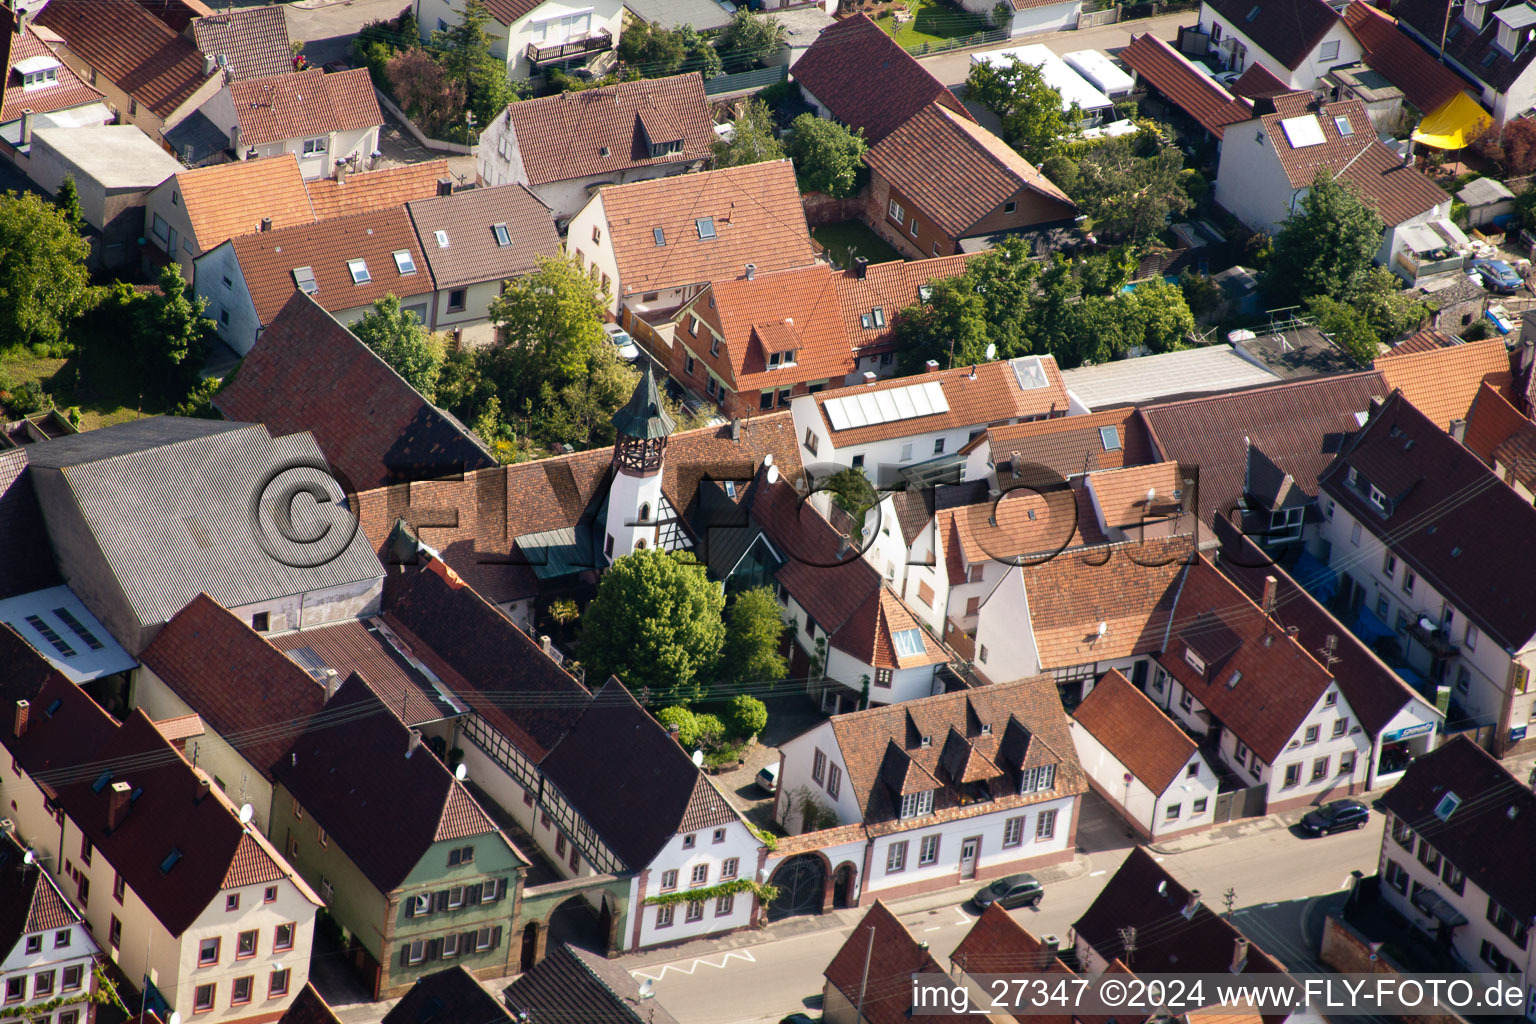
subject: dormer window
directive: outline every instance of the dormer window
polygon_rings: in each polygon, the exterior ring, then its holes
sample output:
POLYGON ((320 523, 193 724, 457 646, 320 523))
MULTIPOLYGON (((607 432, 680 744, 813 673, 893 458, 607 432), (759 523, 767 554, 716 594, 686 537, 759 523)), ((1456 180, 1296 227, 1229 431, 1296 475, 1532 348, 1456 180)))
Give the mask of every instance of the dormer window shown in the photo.
POLYGON ((1186 645, 1184 655, 1186 662, 1197 672, 1203 676, 1207 669, 1207 664, 1199 655, 1186 645))
POLYGON ((61 62, 51 54, 42 54, 17 61, 11 66, 21 77, 23 88, 29 91, 58 84, 58 72, 61 62))
POLYGON ((1347 482, 1352 486, 1358 485, 1358 471, 1353 467, 1349 467, 1347 473, 1347 482))
POLYGON ((794 365, 798 354, 796 350, 771 353, 768 359, 768 365, 770 369, 786 366, 794 365))
POLYGON ((1469 0, 1463 7, 1462 17, 1469 23, 1480 30, 1484 26, 1487 10, 1487 0, 1469 0))
POLYGON ((1021 779, 1019 791, 1021 795, 1037 792, 1042 792, 1054 789, 1055 775, 1055 764, 1048 764, 1025 769, 1021 773, 1021 779))
POLYGON ((903 794, 900 815, 900 819, 907 819, 933 813, 934 795, 933 790, 927 790, 916 793, 903 794))
POLYGON ((682 152, 682 139, 659 143, 653 143, 650 147, 650 154, 653 158, 682 152))

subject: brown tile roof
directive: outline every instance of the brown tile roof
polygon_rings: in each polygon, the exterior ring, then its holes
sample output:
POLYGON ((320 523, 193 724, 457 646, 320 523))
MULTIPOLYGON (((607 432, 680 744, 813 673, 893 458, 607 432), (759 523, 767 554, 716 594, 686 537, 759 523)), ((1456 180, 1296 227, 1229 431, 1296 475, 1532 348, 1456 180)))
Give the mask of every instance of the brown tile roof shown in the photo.
POLYGON ((1321 478, 1321 488, 1375 533, 1391 531, 1392 551, 1493 640, 1511 650, 1521 650, 1536 634, 1536 605, 1525 597, 1523 581, 1536 571, 1536 556, 1528 545, 1509 544, 1506 539, 1536 534, 1536 509, 1500 480, 1471 452, 1449 436, 1398 392, 1389 397, 1382 410, 1361 430, 1321 478), (1386 494, 1389 512, 1384 514, 1346 480, 1349 467, 1356 468, 1362 487, 1373 484, 1386 494))
POLYGON ((791 163, 784 160, 610 186, 599 192, 624 293, 645 292, 744 275, 745 263, 754 263, 759 274, 812 264, 814 254, 791 163), (715 238, 701 240, 696 224, 700 218, 713 218, 715 238), (662 230, 665 244, 657 246, 655 230, 662 230))
POLYGON ((319 69, 279 74, 233 82, 228 87, 239 125, 241 146, 257 146, 332 132, 363 130, 384 123, 367 69, 360 69, 329 74, 319 69))
POLYGON ((323 178, 307 181, 305 185, 315 220, 321 220, 354 213, 397 207, 413 200, 427 199, 437 194, 438 181, 449 176, 447 160, 433 160, 385 169, 351 174, 341 184, 335 178, 323 178))
POLYGON ((0 874, 0 943, 10 948, 18 944, 25 933, 58 930, 83 922, 81 916, 58 889, 58 885, 46 871, 25 870, 22 866, 26 850, 13 833, 9 832, 0 841, 0 855, 9 869, 0 874))
MULTIPOLYGON (((1528 458, 1533 450, 1532 443, 1536 438, 1536 425, 1523 415, 1488 382, 1479 385, 1477 396, 1468 415, 1464 444, 1486 463, 1492 465, 1497 449, 1509 442, 1515 442, 1504 454, 1518 458, 1528 458)), ((1510 466, 1516 465, 1514 459, 1507 457, 1499 460, 1510 466)))
POLYGON ((1067 393, 1054 357, 1047 355, 976 365, 974 380, 969 366, 880 381, 876 383, 820 392, 814 397, 835 445, 839 447, 962 427, 1005 423, 1011 420, 1066 414, 1068 404, 1067 393), (929 382, 939 382, 949 408, 947 412, 837 430, 833 428, 825 408, 827 400, 912 386, 929 382), (1044 387, 1022 387, 1015 364, 1027 365, 1030 359, 1038 359, 1047 381, 1044 387))
POLYGON ((866 15, 856 14, 827 26, 794 65, 793 78, 829 110, 832 116, 854 129, 862 129, 867 143, 874 146, 932 102, 941 104, 963 119, 974 120, 956 96, 866 15))
POLYGON ((962 274, 971 255, 958 255, 912 261, 898 260, 867 266, 862 277, 853 269, 837 273, 834 280, 848 338, 858 354, 863 355, 895 350, 895 318, 899 311, 921 301, 919 289, 934 280, 962 274), (876 322, 872 311, 877 308, 881 309, 883 325, 876 322))
POLYGON ((105 18, 93 0, 57 0, 38 10, 35 23, 61 35, 70 51, 162 119, 171 115, 211 77, 204 73, 204 56, 195 45, 136 4, 116 4, 111 18, 105 18))
POLYGON ((1185 574, 1167 643, 1157 659, 1197 701, 1222 722, 1224 727, 1272 765, 1334 679, 1327 669, 1281 625, 1268 619, 1258 605, 1202 556, 1185 574), (1205 674, 1197 673, 1185 658, 1185 648, 1191 649, 1208 664, 1205 674))
MULTIPOLYGON (((949 956, 952 970, 974 975, 997 974, 1072 973, 1053 952, 1045 948, 1043 944, 999 904, 989 904, 949 956)), ((1051 1024, 1071 1024, 1072 1014, 1066 1013, 1059 1016, 1032 1014, 1029 1019, 1040 1020, 1042 1016, 1051 1024)))
POLYGON ((1135 36, 1118 55, 1124 63, 1218 139, 1222 139, 1226 126, 1252 118, 1252 105, 1247 99, 1235 95, 1213 79, 1197 70, 1189 59, 1179 52, 1169 43, 1149 31, 1135 36))
POLYGON ((1135 687, 1118 671, 1112 670, 1101 678, 1072 714, 1076 724, 1085 729, 1132 774, 1155 794, 1162 794, 1180 777, 1189 759, 1197 750, 1197 744, 1141 691, 1135 687))
POLYGON ((137 0, 138 6, 150 13, 157 19, 178 33, 184 32, 190 22, 198 17, 210 16, 216 13, 200 0, 137 0))
MULTIPOLYGON (((720 333, 725 340, 720 356, 711 355, 709 344, 693 344, 700 359, 742 394, 829 379, 839 385, 856 366, 835 284, 840 274, 824 264, 815 263, 810 266, 757 275, 751 280, 736 277, 714 282, 690 304, 691 311, 720 333), (771 352, 796 351, 795 363, 769 369, 768 361, 771 352)), ((679 337, 686 339, 686 314, 679 316, 679 337)))
POLYGON ((993 427, 970 445, 988 444, 991 458, 1001 474, 1014 478, 1032 479, 1038 472, 1031 467, 1039 467, 1061 477, 1069 477, 1096 470, 1138 465, 1152 461, 1152 454, 1146 427, 1133 406, 1085 415, 1059 417, 993 427), (1105 447, 1104 430, 1114 431, 1116 448, 1105 447))
MULTIPOLYGON (((557 943, 551 947, 542 961, 516 979, 504 992, 505 1001, 511 1009, 521 1013, 528 1024, 569 1024, 574 1021, 590 1024, 639 1024, 635 1008, 640 1000, 638 982, 619 965, 599 955, 578 949, 566 943, 557 943)), ((676 1019, 653 1000, 645 1008, 645 1024, 677 1024, 676 1019)), ((413 1018, 405 1024, 418 1024, 413 1018)))
POLYGON ((80 689, 57 671, 6 623, 0 623, 0 695, 8 705, 25 698, 35 707, 47 707, 56 699, 61 702, 58 711, 42 720, 58 728, 35 728, 33 722, 22 737, 15 737, 13 730, 5 730, 0 741, 49 798, 57 795, 62 784, 85 763, 85 755, 104 745, 114 733, 117 723, 80 689), (71 738, 68 743, 62 741, 62 735, 71 738))
POLYGON ((1508 352, 1502 339, 1496 337, 1455 346, 1380 360, 1376 367, 1390 388, 1398 390, 1442 430, 1447 430, 1452 419, 1467 419, 1481 385, 1486 382, 1506 396, 1514 392, 1508 352))
POLYGON ((1495 16, 1498 11, 1520 5, 1524 0, 1501 0, 1488 4, 1482 28, 1477 29, 1454 15, 1446 25, 1447 4, 1442 0, 1399 0, 1392 10, 1400 24, 1411 26, 1422 39, 1438 41, 1445 35, 1444 57, 1462 67, 1472 77, 1501 93, 1506 92, 1530 65, 1536 49, 1526 44, 1512 57, 1496 44, 1499 22, 1495 16))
POLYGON ((386 894, 399 886, 443 831, 442 820, 451 810, 456 820, 449 832, 456 838, 473 835, 503 841, 520 861, 521 855, 424 742, 407 755, 409 731, 357 675, 352 675, 326 704, 326 716, 312 720, 292 746, 292 756, 281 759, 275 769, 277 778, 375 887, 386 894), (388 841, 381 841, 378 824, 386 817, 390 823, 388 841))
POLYGON ((202 719, 207 728, 218 734, 261 774, 271 780, 273 764, 283 758, 308 717, 325 707, 324 687, 242 621, 203 594, 171 618, 141 655, 142 662, 202 719), (261 700, 252 700, 252 694, 261 694, 261 700))
POLYGON ((1162 462, 1156 464, 1095 472, 1088 475, 1087 485, 1093 489, 1106 526, 1110 528, 1127 528, 1147 522, 1178 516, 1182 510, 1183 472, 1178 462, 1162 462))
POLYGON ((290 153, 270 158, 230 163, 182 172, 176 176, 174 188, 178 190, 198 244, 205 253, 230 238, 260 231, 262 218, 271 218, 273 231, 314 221, 315 217, 296 156, 290 153))
POLYGON ((1401 780, 1381 799, 1384 807, 1501 906, 1524 922, 1536 913, 1536 881, 1529 872, 1517 870, 1499 855, 1506 845, 1536 842, 1536 796, 1498 761, 1464 736, 1455 736, 1435 751, 1414 760, 1401 780), (1450 792, 1461 798, 1458 807, 1443 817, 1435 810, 1450 792), (1499 836, 1499 842, 1489 842, 1491 836, 1499 836))
POLYGON ((286 74, 293 72, 293 59, 283 6, 274 4, 266 6, 223 10, 191 20, 192 39, 202 53, 227 58, 229 68, 235 80, 286 74))
POLYGON ((1260 118, 1293 189, 1310 186, 1319 168, 1333 171, 1337 177, 1356 186, 1364 198, 1375 207, 1386 225, 1392 226, 1419 215, 1448 200, 1449 196, 1415 168, 1406 165, 1378 139, 1362 102, 1352 99, 1316 106, 1311 93, 1297 93, 1275 99, 1276 112, 1260 118), (1314 115, 1324 138, 1323 143, 1293 148, 1281 123, 1284 119, 1314 115), (1353 133, 1348 136, 1341 135, 1334 119, 1347 118, 1353 133))
POLYGON ((1204 523, 1232 511, 1244 495, 1251 446, 1292 477, 1296 485, 1313 497, 1317 492, 1316 482, 1348 434, 1358 428, 1357 414, 1367 411, 1371 396, 1384 395, 1390 390, 1380 373, 1370 372, 1316 378, 1143 407, 1140 413, 1159 456, 1198 468, 1197 491, 1198 517, 1204 523))
POLYGON ((1462 339, 1436 329, 1426 329, 1414 333, 1394 343, 1390 348, 1378 355, 1377 361, 1398 356, 1433 351, 1438 349, 1451 347, 1463 344, 1462 339))
POLYGON ((989 495, 970 504, 941 509, 936 515, 937 535, 946 556, 951 585, 966 582, 967 567, 998 559, 1013 564, 1043 560, 1062 550, 1102 541, 1089 504, 1086 521, 1079 513, 1078 488, 1053 490, 1042 494, 1029 486, 1015 486, 994 497, 989 495))
POLYGON ((535 269, 537 255, 556 256, 561 252, 561 243, 550 209, 521 184, 461 191, 448 196, 418 199, 407 206, 438 290, 487 281, 503 281, 523 275, 535 269), (500 245, 492 225, 504 225, 510 244, 500 245), (439 246, 435 233, 440 230, 447 234, 448 246, 439 246))
POLYGON ((280 1018, 278 1024, 340 1024, 339 1020, 311 983, 307 983, 280 1018))
POLYGON ((1272 73, 1263 64, 1253 63, 1239 78, 1232 83, 1232 92, 1241 97, 1252 98, 1277 94, 1292 91, 1288 85, 1272 73))
POLYGON ((58 84, 28 91, 23 89, 21 74, 13 70, 15 63, 37 56, 54 57, 53 51, 29 26, 24 32, 15 32, 9 11, 0 13, 0 43, 0 70, 5 74, 0 97, 0 124, 21 118, 23 109, 30 109, 36 114, 44 114, 101 101, 102 94, 80 78, 62 61, 56 70, 58 84), (9 61, 5 48, 8 41, 9 61))
MULTIPOLYGON (((864 996, 862 1024, 907 1024, 911 1016, 911 977, 915 974, 942 975, 943 970, 924 944, 920 944, 882 901, 876 900, 828 965, 823 976, 852 1004, 857 1004, 862 989, 864 996)), ((931 1017, 940 1024, 971 1019, 964 1014, 939 1014, 931 1017)))
POLYGON ((1324 0, 1268 0, 1256 5, 1247 0, 1211 0, 1211 9, 1232 26, 1289 69, 1295 71, 1329 31, 1340 22, 1339 14, 1324 0))
POLYGON ((288 655, 308 659, 308 654, 296 654, 304 648, 343 678, 355 673, 361 675, 384 703, 410 726, 436 721, 452 714, 452 706, 438 694, 432 682, 391 643, 387 627, 379 619, 368 623, 356 620, 344 621, 271 637, 271 645, 288 655))
POLYGON ((1426 114, 1434 112, 1468 87, 1464 80, 1398 27, 1395 18, 1370 4, 1351 4, 1344 7, 1343 20, 1364 50, 1365 63, 1384 76, 1402 91, 1409 102, 1426 114))
POLYGON ((206 729, 200 716, 195 713, 156 721, 154 723, 158 731, 169 741, 174 742, 206 734, 206 729))
POLYGON ((456 965, 419 977, 403 997, 384 1016, 380 1024, 427 1024, 434 1021, 457 1021, 476 1024, 501 1024, 514 1020, 498 1000, 479 983, 471 973, 462 966, 456 965))
POLYGON ((543 0, 487 0, 487 7, 494 19, 500 24, 510 27, 519 19, 535 10, 543 0))
POLYGON ((700 75, 691 72, 669 77, 617 83, 605 87, 524 100, 509 105, 506 116, 514 132, 517 149, 530 183, 535 186, 576 178, 610 174, 617 176, 631 169, 709 159, 715 137, 700 75), (650 145, 681 141, 681 151, 652 157, 650 145))
POLYGON ((1052 214, 1037 223, 1071 221, 1078 207, 1040 171, 985 128, 943 106, 930 103, 865 153, 865 162, 909 198, 948 235, 959 238, 1022 189, 1028 189, 1051 201, 1052 214))
POLYGON ((910 827, 915 823, 899 821, 900 799, 888 780, 904 778, 911 764, 944 785, 935 796, 935 816, 944 821, 1080 794, 1087 788, 1052 676, 1039 676, 834 716, 829 721, 847 770, 847 782, 865 824, 910 827), (952 768, 941 763, 951 727, 973 749, 995 764, 1001 781, 993 786, 992 800, 961 805, 952 768), (1021 769, 1055 764, 1055 785, 1051 791, 1018 794, 1021 769), (922 736, 931 739, 928 747, 921 744, 922 736))
POLYGON ((882 586, 865 600, 848 621, 830 637, 831 646, 851 655, 861 663, 880 669, 902 669, 948 662, 948 656, 920 624, 900 598, 887 586, 882 586), (922 643, 922 653, 903 656, 897 653, 892 639, 895 633, 916 630, 922 643))
MULTIPOLYGON (((406 480, 427 479, 496 465, 458 420, 436 408, 309 296, 295 289, 250 350, 233 381, 214 399, 218 409, 232 420, 264 423, 275 435, 311 431, 330 465, 344 476, 349 491, 371 489, 406 480), (345 405, 336 401, 338 390, 358 397, 345 405)), ((395 277, 395 263, 387 255, 383 264, 371 260, 369 270, 386 277, 395 277)))
POLYGON ((271 324, 296 291, 294 269, 311 266, 318 289, 312 298, 327 311, 340 311, 368 305, 390 293, 404 299, 434 292, 432 279, 405 208, 399 207, 237 237, 231 241, 260 323, 271 324), (355 285, 347 263, 358 258, 365 260, 371 280, 355 285), (406 249, 416 269, 412 275, 401 274, 391 253, 406 249))

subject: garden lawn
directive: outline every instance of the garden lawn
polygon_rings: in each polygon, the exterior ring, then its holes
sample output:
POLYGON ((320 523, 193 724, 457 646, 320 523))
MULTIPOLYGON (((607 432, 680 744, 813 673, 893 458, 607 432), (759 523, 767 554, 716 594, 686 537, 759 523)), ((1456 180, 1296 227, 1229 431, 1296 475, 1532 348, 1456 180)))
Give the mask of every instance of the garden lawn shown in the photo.
MULTIPOLYGON (((79 356, 63 359, 36 356, 25 347, 15 347, 0 354, 0 377, 19 385, 30 380, 38 380, 60 411, 76 406, 81 410, 81 430, 94 429, 137 418, 140 400, 134 386, 136 375, 125 349, 109 357, 87 360, 81 368, 79 383, 75 383, 73 370, 82 363, 79 356)), ((142 411, 143 415, 159 414, 167 411, 156 403, 147 403, 142 411)), ((0 420, 20 417, 14 410, 6 409, 0 416, 0 420)))
POLYGON ((863 256, 873 264, 903 259, 902 255, 857 219, 825 225, 812 229, 812 237, 827 249, 829 256, 835 264, 846 269, 852 267, 853 256, 863 256))
POLYGON ((928 43, 935 43, 984 31, 991 27, 985 18, 938 0, 907 0, 907 7, 915 16, 898 27, 891 16, 879 18, 876 23, 902 46, 909 49, 928 43))

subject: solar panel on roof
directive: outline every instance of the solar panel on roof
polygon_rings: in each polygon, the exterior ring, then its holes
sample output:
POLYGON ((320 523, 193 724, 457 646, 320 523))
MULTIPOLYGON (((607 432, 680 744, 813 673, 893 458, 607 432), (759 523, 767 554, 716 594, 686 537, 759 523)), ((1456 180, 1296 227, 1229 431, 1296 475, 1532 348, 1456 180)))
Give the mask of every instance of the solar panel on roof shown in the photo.
POLYGON ((916 415, 916 410, 910 394, 910 389, 902 388, 889 392, 898 411, 898 418, 903 419, 910 418, 916 415))
POLYGON ((934 413, 945 413, 949 412, 949 406, 942 387, 938 381, 931 381, 922 385, 934 413))
POLYGON ((883 421, 894 421, 902 418, 897 408, 893 394, 888 391, 875 392, 875 398, 879 405, 883 421))
POLYGON ((834 431, 847 429, 850 424, 844 411, 842 399, 830 399, 823 404, 834 431))
POLYGON ((919 385, 906 389, 913 404, 916 415, 921 416, 931 415, 934 410, 927 391, 923 386, 919 385))
POLYGON ((904 387, 874 391, 861 391, 824 401, 823 406, 834 430, 839 430, 899 421, 915 417, 947 412, 949 408, 941 387, 936 381, 904 387))
POLYGON ((878 424, 887 421, 881 412, 879 404, 874 394, 870 393, 860 393, 856 397, 863 415, 867 423, 878 424))
POLYGON ((859 427, 869 425, 869 420, 862 407, 856 397, 851 396, 842 400, 843 408, 851 426, 859 427))

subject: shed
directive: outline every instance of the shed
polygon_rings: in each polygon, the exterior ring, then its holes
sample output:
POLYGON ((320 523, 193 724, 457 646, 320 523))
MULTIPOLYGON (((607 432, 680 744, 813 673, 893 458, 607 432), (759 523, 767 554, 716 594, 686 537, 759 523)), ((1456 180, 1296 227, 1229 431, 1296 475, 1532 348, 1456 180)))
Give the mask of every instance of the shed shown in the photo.
POLYGON ((1456 198, 1468 207, 1468 227, 1481 228, 1494 223, 1497 219, 1514 211, 1514 193, 1499 180, 1483 177, 1471 182, 1457 192, 1456 198))
POLYGON ((971 64, 991 64, 1002 68, 1007 67, 1011 58, 1016 58, 1022 63, 1038 66, 1046 83, 1060 92, 1064 111, 1076 102, 1086 125, 1094 123, 1111 110, 1113 104, 1108 96, 1065 62, 1044 44, 1032 44, 976 53, 971 56, 971 64))

